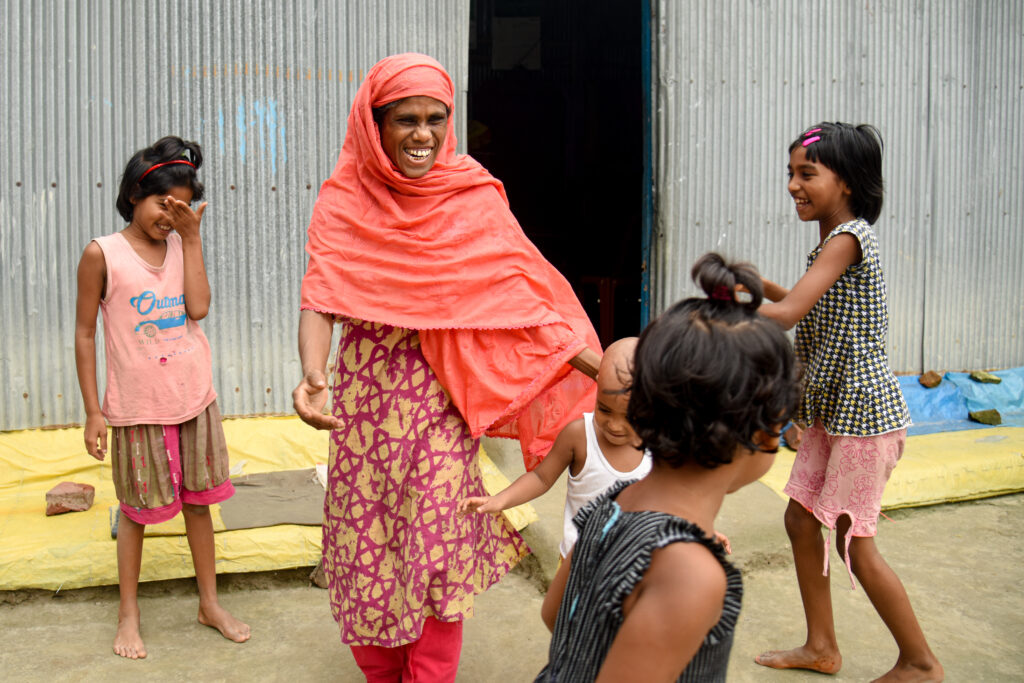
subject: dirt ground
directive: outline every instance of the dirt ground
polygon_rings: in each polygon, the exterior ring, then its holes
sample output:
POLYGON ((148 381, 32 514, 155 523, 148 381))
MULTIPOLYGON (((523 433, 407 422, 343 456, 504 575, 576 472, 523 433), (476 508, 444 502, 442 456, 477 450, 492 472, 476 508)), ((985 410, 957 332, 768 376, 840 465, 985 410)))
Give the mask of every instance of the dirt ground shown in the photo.
MULTIPOLYGON (((362 681, 348 650, 340 644, 324 591, 308 584, 306 568, 269 573, 220 576, 221 603, 252 626, 253 637, 247 644, 233 644, 197 622, 194 582, 183 580, 147 583, 140 587, 143 634, 150 655, 143 661, 124 661, 110 652, 117 612, 116 586, 57 592, 19 591, 0 593, 0 676, 6 681, 362 681)), ((880 523, 879 548, 904 582, 930 643, 945 667, 948 681, 1024 681, 1024 595, 1018 585, 1024 577, 1024 549, 1020 533, 1024 520, 1024 493, 979 501, 895 511, 880 523)), ((761 650, 802 643, 804 627, 789 547, 781 521, 786 502, 759 483, 727 498, 718 526, 732 541, 735 561, 744 572, 745 597, 730 666, 730 682, 830 680, 818 674, 766 670, 751 660, 761 650)), ((459 681, 530 681, 545 663, 549 636, 539 616, 544 586, 555 568, 564 494, 564 481, 535 504, 543 520, 523 532, 537 554, 477 600, 476 616, 466 622, 459 681)), ((833 597, 845 667, 831 681, 867 681, 887 670, 896 661, 896 648, 861 589, 851 592, 845 571, 833 571, 833 597)), ((514 453, 504 455, 488 450, 511 478, 523 470, 514 453)))

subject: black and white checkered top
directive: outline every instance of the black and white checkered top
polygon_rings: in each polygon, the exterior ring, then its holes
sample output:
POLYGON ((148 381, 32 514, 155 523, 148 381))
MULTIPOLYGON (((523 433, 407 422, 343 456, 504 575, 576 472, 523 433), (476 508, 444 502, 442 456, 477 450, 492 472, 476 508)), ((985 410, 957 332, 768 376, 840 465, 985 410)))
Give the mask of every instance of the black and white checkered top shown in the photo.
POLYGON ((862 260, 850 266, 796 326, 795 352, 804 367, 804 395, 794 420, 811 426, 818 417, 830 435, 869 436, 882 434, 906 427, 910 424, 910 415, 898 382, 888 364, 886 345, 888 318, 885 281, 881 270, 877 237, 869 224, 863 218, 838 225, 808 256, 807 267, 812 265, 824 246, 839 233, 850 233, 860 242, 862 260))
POLYGON ((727 561, 722 546, 706 536, 700 528, 687 520, 666 513, 651 511, 625 512, 614 500, 623 489, 634 481, 618 483, 578 512, 573 521, 579 530, 579 538, 573 552, 572 567, 558 613, 549 651, 549 662, 535 681, 569 683, 594 681, 624 619, 622 604, 649 568, 653 551, 677 542, 700 543, 710 550, 725 570, 727 585, 721 619, 709 632, 697 653, 679 677, 678 681, 724 682, 736 623, 741 608, 742 584, 740 572, 727 561))

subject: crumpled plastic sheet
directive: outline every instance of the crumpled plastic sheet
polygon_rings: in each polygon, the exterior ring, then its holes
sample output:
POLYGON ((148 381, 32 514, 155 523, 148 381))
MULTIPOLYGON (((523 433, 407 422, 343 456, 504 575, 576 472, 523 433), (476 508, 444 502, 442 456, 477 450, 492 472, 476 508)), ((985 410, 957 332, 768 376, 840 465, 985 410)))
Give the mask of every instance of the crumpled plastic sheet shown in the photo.
MULTIPOLYGON (((116 542, 111 536, 109 508, 117 505, 108 459, 99 463, 85 452, 82 428, 0 432, 0 590, 31 588, 54 590, 117 584, 116 542), (63 480, 91 484, 96 490, 93 507, 88 511, 45 517, 45 492, 63 480)), ((313 467, 328 460, 328 433, 307 427, 294 417, 263 417, 225 420, 223 424, 234 474, 241 463, 244 474, 313 467)), ((216 530, 215 541, 218 573, 255 572, 316 565, 321 555, 321 527, 288 525, 239 530, 225 530, 216 505, 211 507, 216 530)), ((180 514, 169 522, 147 528, 140 581, 190 577, 195 574, 180 514)), ((509 483, 481 449, 481 468, 486 489, 494 494, 509 483)), ((536 512, 528 505, 505 513, 518 529, 537 519, 536 512)))
POLYGON ((991 428, 968 419, 968 412, 989 409, 999 410, 1004 426, 1024 427, 1024 367, 996 371, 992 373, 1003 380, 998 384, 986 384, 970 379, 969 373, 947 372, 940 385, 932 389, 928 389, 919 384, 918 376, 904 376, 899 378, 901 388, 909 407, 913 424, 908 430, 909 436, 941 432, 991 428))

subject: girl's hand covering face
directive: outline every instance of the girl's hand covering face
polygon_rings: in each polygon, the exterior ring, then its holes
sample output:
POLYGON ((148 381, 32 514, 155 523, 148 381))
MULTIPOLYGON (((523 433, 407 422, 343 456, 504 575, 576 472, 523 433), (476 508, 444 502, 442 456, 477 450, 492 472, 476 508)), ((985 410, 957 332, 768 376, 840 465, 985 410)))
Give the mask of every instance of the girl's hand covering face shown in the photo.
POLYGON ((190 205, 168 194, 164 202, 164 212, 166 213, 168 222, 183 239, 199 238, 201 220, 207 206, 205 201, 194 212, 190 205))

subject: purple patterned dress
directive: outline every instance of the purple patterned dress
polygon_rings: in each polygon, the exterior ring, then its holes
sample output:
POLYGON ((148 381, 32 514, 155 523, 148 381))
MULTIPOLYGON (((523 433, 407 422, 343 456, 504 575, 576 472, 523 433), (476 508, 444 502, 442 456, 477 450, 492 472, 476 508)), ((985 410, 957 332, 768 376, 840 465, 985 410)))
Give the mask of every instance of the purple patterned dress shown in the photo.
POLYGON ((343 644, 395 647, 418 640, 427 616, 449 623, 471 616, 474 596, 496 582, 529 551, 521 537, 503 516, 473 514, 460 517, 455 510, 460 498, 485 494, 477 458, 478 443, 420 352, 417 331, 355 320, 345 320, 332 387, 333 412, 345 426, 331 433, 328 482, 323 529, 323 554, 333 616, 339 624, 343 644))

